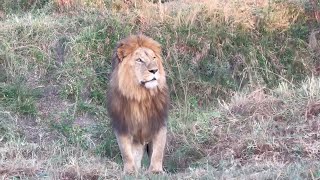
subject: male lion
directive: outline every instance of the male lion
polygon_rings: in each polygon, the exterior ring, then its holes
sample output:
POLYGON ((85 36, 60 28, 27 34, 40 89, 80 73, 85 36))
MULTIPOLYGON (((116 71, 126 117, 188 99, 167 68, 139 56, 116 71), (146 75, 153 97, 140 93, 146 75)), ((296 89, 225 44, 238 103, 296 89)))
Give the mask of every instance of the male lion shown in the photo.
POLYGON ((119 42, 115 50, 112 62, 112 73, 110 82, 110 86, 108 94, 108 111, 111 118, 111 123, 113 127, 121 153, 124 164, 124 172, 135 172, 139 170, 141 166, 141 161, 146 146, 150 161, 149 172, 163 172, 163 166, 162 168, 164 150, 166 141, 166 122, 168 115, 168 103, 169 105, 168 88, 166 83, 165 72, 162 64, 161 49, 160 44, 150 38, 143 35, 133 35, 119 42))

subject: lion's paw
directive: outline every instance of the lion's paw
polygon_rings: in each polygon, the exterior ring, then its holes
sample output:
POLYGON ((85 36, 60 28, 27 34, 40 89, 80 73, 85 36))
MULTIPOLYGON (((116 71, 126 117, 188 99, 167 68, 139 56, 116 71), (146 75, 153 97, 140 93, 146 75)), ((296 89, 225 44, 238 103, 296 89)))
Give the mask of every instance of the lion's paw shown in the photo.
POLYGON ((160 167, 151 167, 153 166, 149 167, 149 168, 148 172, 151 173, 159 174, 164 173, 163 169, 160 165, 160 167))
POLYGON ((134 164, 125 164, 124 167, 124 173, 127 174, 133 174, 137 172, 136 168, 135 168, 134 164))

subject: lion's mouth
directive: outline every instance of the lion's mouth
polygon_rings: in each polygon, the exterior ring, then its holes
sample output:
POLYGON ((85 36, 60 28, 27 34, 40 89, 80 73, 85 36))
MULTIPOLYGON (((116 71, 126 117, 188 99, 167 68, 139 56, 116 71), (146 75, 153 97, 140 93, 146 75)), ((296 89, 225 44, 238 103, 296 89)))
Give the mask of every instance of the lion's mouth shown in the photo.
POLYGON ((149 82, 155 81, 156 80, 155 76, 154 78, 148 81, 141 81, 141 84, 144 85, 149 82))

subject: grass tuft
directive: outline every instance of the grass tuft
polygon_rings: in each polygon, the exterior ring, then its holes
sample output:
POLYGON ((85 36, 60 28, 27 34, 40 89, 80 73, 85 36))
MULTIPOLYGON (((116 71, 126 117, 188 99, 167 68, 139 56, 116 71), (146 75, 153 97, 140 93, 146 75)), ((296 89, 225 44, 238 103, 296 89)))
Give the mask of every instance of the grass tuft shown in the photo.
POLYGON ((36 103, 35 104, 36 99, 38 99, 41 94, 41 89, 29 89, 24 86, 20 84, 16 83, 17 84, 9 85, 5 85, 5 84, 0 86, 0 95, 1 105, 4 106, 9 107, 7 108, 22 115, 30 115, 34 116, 37 114, 36 103))

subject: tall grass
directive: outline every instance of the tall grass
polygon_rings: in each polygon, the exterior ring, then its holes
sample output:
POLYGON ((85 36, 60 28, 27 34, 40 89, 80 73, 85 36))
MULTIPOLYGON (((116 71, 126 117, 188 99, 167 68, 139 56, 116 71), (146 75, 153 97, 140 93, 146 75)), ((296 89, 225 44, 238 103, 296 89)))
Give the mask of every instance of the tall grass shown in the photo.
POLYGON ((56 0, 58 1, 20 1, 16 3, 4 0, 0 8, 0 39, 0 154, 0 176, 7 178, 86 178, 120 178, 121 157, 112 131, 109 125, 105 107, 109 76, 111 72, 111 57, 113 49, 119 40, 131 34, 143 33, 152 37, 162 44, 164 61, 172 101, 169 123, 168 143, 166 153, 165 168, 168 174, 158 176, 141 173, 138 177, 173 179, 210 177, 254 179, 285 178, 293 179, 319 178, 318 126, 320 91, 318 73, 318 36, 314 27, 317 21, 310 16, 307 2, 289 1, 230 1, 210 0, 196 1, 190 0, 170 1, 162 3, 143 0, 131 1, 72 1, 56 0))

